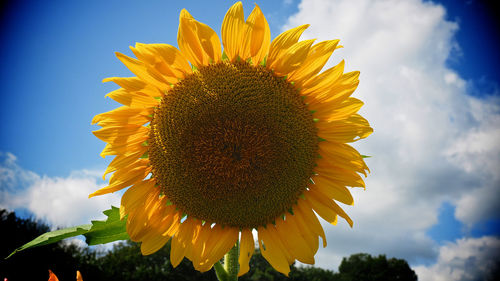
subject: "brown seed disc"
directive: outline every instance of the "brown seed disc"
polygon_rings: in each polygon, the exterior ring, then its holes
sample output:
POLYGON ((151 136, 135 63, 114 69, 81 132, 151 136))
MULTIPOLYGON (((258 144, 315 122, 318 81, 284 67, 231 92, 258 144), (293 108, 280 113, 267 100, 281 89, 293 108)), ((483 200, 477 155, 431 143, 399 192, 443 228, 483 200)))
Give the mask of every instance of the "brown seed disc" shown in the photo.
POLYGON ((298 92, 292 85, 263 67, 255 67, 243 62, 231 63, 224 62, 203 67, 174 86, 162 99, 160 106, 155 110, 151 126, 149 157, 153 168, 153 174, 164 193, 176 206, 189 216, 210 222, 239 227, 255 227, 273 222, 275 218, 288 211, 305 189, 308 181, 312 175, 318 148, 318 139, 312 116, 298 92))

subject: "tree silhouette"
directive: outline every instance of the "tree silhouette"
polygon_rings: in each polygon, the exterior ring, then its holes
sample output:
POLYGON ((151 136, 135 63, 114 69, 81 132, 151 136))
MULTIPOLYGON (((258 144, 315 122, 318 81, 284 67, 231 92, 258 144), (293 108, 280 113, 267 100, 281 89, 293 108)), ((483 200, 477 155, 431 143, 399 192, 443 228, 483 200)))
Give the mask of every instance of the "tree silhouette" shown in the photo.
POLYGON ((393 258, 387 260, 386 255, 380 255, 377 257, 373 257, 368 254, 360 253, 352 255, 347 259, 343 258, 341 265, 339 267, 339 276, 341 281, 352 281, 356 280, 375 281, 417 281, 417 276, 405 260, 393 258))
POLYGON ((29 251, 19 253, 6 260, 5 259, 8 255, 18 247, 23 244, 50 230, 48 226, 42 223, 38 223, 31 219, 19 219, 14 213, 4 210, 0 210, 0 280, 4 280, 3 278, 10 280, 48 280, 48 269, 50 269, 62 280, 74 280, 77 268, 77 259, 74 258, 74 254, 77 250, 77 246, 71 245, 63 246, 64 244, 58 243, 36 248, 29 251))
MULTIPOLYGON (((213 269, 203 273, 196 271, 189 260, 185 259, 174 269, 170 261, 170 243, 152 255, 142 256, 139 244, 129 241, 122 242, 114 245, 110 251, 98 251, 87 247, 81 248, 71 244, 57 243, 20 252, 8 259, 4 260, 14 249, 42 234, 49 231, 49 227, 42 223, 29 219, 16 218, 15 214, 4 210, 0 210, 0 280, 7 277, 9 281, 22 280, 48 280, 48 269, 52 270, 61 281, 75 279, 76 270, 82 272, 83 280, 102 281, 117 280, 124 281, 145 280, 152 281, 185 280, 189 281, 200 280, 213 281, 217 280, 213 269)), ((382 280, 387 281, 417 281, 417 276, 405 260, 392 258, 388 260, 383 254, 373 258, 370 254, 356 254, 342 260, 338 273, 332 271, 310 266, 303 267, 292 264, 290 273, 287 277, 273 269, 257 249, 250 261, 250 269, 248 273, 240 277, 239 281, 349 281, 353 280, 376 281, 382 280)))

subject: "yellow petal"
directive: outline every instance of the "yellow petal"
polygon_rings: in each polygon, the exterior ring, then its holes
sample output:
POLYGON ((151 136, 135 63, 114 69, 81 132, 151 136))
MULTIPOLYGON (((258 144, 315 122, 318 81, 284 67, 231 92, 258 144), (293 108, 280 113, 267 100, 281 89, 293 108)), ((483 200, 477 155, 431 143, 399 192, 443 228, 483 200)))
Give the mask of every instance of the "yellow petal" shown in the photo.
POLYGON ((230 61, 234 61, 240 55, 244 37, 245 27, 244 16, 242 2, 237 2, 228 10, 224 18, 221 29, 222 41, 224 47, 224 51, 229 59, 230 61))
POLYGON ((334 166, 324 159, 317 159, 317 166, 315 170, 318 174, 322 176, 330 179, 333 181, 346 186, 355 187, 365 187, 365 183, 361 176, 357 173, 353 171, 347 170, 334 166))
POLYGON ((309 105, 310 110, 315 111, 314 116, 319 119, 322 119, 328 121, 332 121, 342 119, 337 116, 334 116, 335 111, 345 103, 348 98, 350 97, 357 87, 358 83, 348 85, 337 85, 330 87, 329 92, 325 92, 318 94, 320 95, 306 97, 305 102, 309 105))
POLYGON ((149 137, 146 135, 141 137, 135 138, 130 138, 128 142, 121 143, 115 144, 108 143, 100 154, 103 158, 107 155, 119 155, 123 154, 123 155, 137 152, 142 155, 148 151, 148 147, 143 145, 143 144, 149 137))
POLYGON ((286 219, 288 223, 293 225, 292 227, 296 229, 298 229, 298 233, 302 236, 304 240, 313 253, 316 253, 318 249, 319 245, 318 239, 318 235, 315 235, 314 233, 310 228, 308 224, 304 221, 302 219, 300 215, 300 211, 298 211, 295 207, 294 211, 294 215, 287 215, 286 219))
POLYGON ((114 173, 112 175, 109 181, 110 184, 113 184, 118 181, 125 181, 129 179, 132 175, 132 171, 135 171, 140 168, 144 168, 149 166, 149 160, 147 159, 138 159, 138 160, 118 170, 114 173))
POLYGON ((166 91, 170 88, 169 83, 164 79, 162 75, 152 68, 148 68, 144 63, 138 60, 134 59, 122 54, 117 52, 116 55, 120 61, 127 66, 128 69, 134 73, 138 77, 145 82, 150 84, 156 87, 162 91, 166 91))
POLYGON ((172 239, 171 250, 171 255, 170 259, 173 267, 176 267, 182 260, 185 256, 189 256, 192 244, 193 230, 195 224, 194 219, 188 217, 180 226, 178 231, 172 239))
POLYGON ((324 41, 314 45, 310 50, 306 58, 299 68, 290 75, 289 79, 292 81, 301 81, 306 80, 315 75, 321 70, 328 60, 333 52, 337 47, 339 40, 330 40, 328 41, 324 41))
POLYGON ((240 252, 238 261, 240 266, 238 276, 242 276, 243 275, 249 271, 249 262, 254 252, 254 249, 255 245, 252 233, 252 230, 247 228, 243 228, 241 232, 240 252))
MULTIPOLYGON (((175 208, 172 206, 165 206, 166 203, 165 196, 160 196, 160 188, 154 188, 147 195, 143 197, 143 202, 135 208, 128 210, 126 229, 132 241, 139 242, 146 240, 152 237, 151 235, 164 236, 172 236, 164 230, 177 223, 173 219, 175 216, 175 208)), ((122 206, 119 210, 122 215, 122 206)))
POLYGON ((144 255, 149 255, 154 253, 160 249, 167 243, 170 238, 170 236, 163 236, 158 233, 154 232, 151 232, 147 239, 144 239, 141 244, 141 253, 144 255))
POLYGON ((235 244, 238 239, 238 235, 239 233, 238 229, 234 227, 230 227, 226 226, 223 228, 219 225, 215 225, 213 229, 219 229, 217 230, 220 234, 217 236, 211 236, 210 240, 207 244, 207 254, 205 258, 207 259, 207 265, 212 266, 216 262, 220 260, 235 244))
POLYGON ((316 235, 321 237, 323 241, 323 247, 327 246, 326 236, 320 222, 312 210, 307 200, 299 199, 297 203, 298 203, 295 211, 294 212, 297 217, 302 223, 303 225, 307 225, 316 235))
POLYGON ((320 192, 324 196, 331 199, 334 199, 345 204, 351 205, 355 204, 352 196, 348 189, 344 186, 336 182, 335 182, 328 178, 320 175, 314 177, 314 185, 311 185, 311 189, 320 192))
POLYGON ((279 237, 283 243, 285 248, 299 261, 305 263, 310 264, 314 264, 314 253, 308 246, 306 242, 300 234, 300 230, 293 227, 296 226, 288 222, 288 217, 291 217, 293 215, 286 213, 286 221, 281 218, 276 219, 276 230, 279 237))
POLYGON ((240 57, 244 60, 251 58, 254 65, 258 65, 265 57, 268 53, 270 45, 271 35, 269 26, 261 10, 257 4, 254 9, 250 15, 249 15, 245 24, 245 34, 244 43, 242 49, 240 53, 240 57))
POLYGON ((193 238, 192 262, 194 267, 201 272, 206 271, 206 267, 207 259, 205 259, 207 248, 208 241, 212 232, 211 233, 211 228, 210 223, 206 222, 203 226, 201 220, 196 226, 195 235, 193 238))
POLYGON ((337 120, 326 122, 322 122, 321 120, 315 124, 318 129, 318 136, 327 140, 334 142, 344 143, 353 142, 366 137, 370 135, 373 131, 373 130, 365 119, 357 114, 354 114, 348 118, 344 120, 337 120))
POLYGON ((305 30, 310 25, 303 25, 289 30, 284 32, 276 37, 272 42, 270 47, 268 56, 267 61, 268 66, 273 64, 276 60, 280 58, 281 54, 287 50, 291 46, 298 42, 300 36, 305 30))
POLYGON ((274 70, 278 75, 286 75, 290 73, 300 67, 306 58, 311 46, 315 40, 311 39, 309 40, 305 40, 294 44, 287 49, 283 51, 279 57, 269 65, 269 68, 274 70))
POLYGON ((328 114, 327 119, 328 120, 341 120, 349 117, 359 111, 359 110, 364 104, 361 100, 351 97, 344 101, 336 107, 331 109, 333 110, 328 114))
POLYGON ((164 75, 165 80, 173 84, 177 83, 179 79, 183 78, 188 74, 192 72, 189 64, 187 60, 179 50, 173 46, 166 44, 148 44, 136 43, 136 46, 132 50, 140 60, 146 62, 153 67, 159 72, 164 75))
POLYGON ((130 92, 140 92, 144 94, 148 95, 152 97, 159 97, 162 95, 163 91, 147 83, 136 77, 110 77, 103 79, 103 82, 113 82, 115 83, 124 89, 130 92))
POLYGON ((148 95, 144 94, 140 92, 130 92, 122 88, 111 92, 105 96, 108 97, 126 106, 134 108, 142 108, 153 107, 158 106, 159 102, 158 100, 148 95))
POLYGON ((193 17, 184 8, 180 15, 180 20, 178 34, 178 38, 177 38, 179 47, 183 55, 194 65, 198 67, 221 61, 221 49, 220 40, 216 33, 208 26, 193 19, 193 17))
POLYGON ((83 281, 82 276, 80 272, 80 271, 77 270, 76 275, 76 281, 83 281))
POLYGON ((157 189, 156 184, 154 180, 145 180, 134 185, 127 190, 123 195, 121 199, 121 207, 120 212, 123 216, 127 214, 131 211, 143 204, 146 198, 146 195, 150 193, 155 189, 157 189))
POLYGON ((99 114, 95 116, 92 120, 91 124, 97 124, 103 127, 107 126, 116 125, 122 125, 129 124, 138 125, 142 125, 150 121, 151 119, 148 115, 148 111, 141 108, 131 108, 127 106, 123 106, 110 111, 99 114))
POLYGON ((129 124, 125 124, 127 125, 123 125, 109 126, 92 132, 95 136, 103 141, 110 143, 124 143, 136 138, 141 137, 149 133, 149 128, 139 125, 129 124))
POLYGON ((109 173, 113 172, 121 168, 123 168, 135 162, 139 161, 139 157, 140 157, 145 154, 140 152, 142 151, 137 151, 130 153, 116 156, 108 166, 103 175, 103 179, 104 181, 106 175, 109 173))
MULTIPOLYGON (((143 180, 151 171, 151 167, 146 166, 142 166, 131 170, 129 172, 126 176, 116 177, 113 183, 107 186, 100 189, 89 195, 89 198, 99 195, 110 193, 117 191, 143 180)), ((121 171, 122 170, 115 172, 115 174, 121 171)))
POLYGON ((335 225, 337 221, 337 215, 339 215, 347 221, 352 228, 353 222, 347 214, 332 200, 322 196, 313 190, 308 190, 310 191, 305 192, 307 198, 310 202, 315 211, 323 218, 327 221, 335 225))
POLYGON ((268 224, 266 228, 271 239, 273 243, 279 247, 281 251, 284 255, 289 265, 290 265, 295 262, 296 256, 292 254, 291 250, 286 247, 278 233, 274 224, 268 224))
POLYGON ((272 243, 274 242, 267 230, 267 229, 263 227, 258 227, 258 239, 260 250, 262 255, 269 263, 273 268, 287 276, 290 271, 289 264, 284 254, 276 243, 272 243))
POLYGON ((110 78, 106 78, 101 82, 113 82, 120 86, 121 87, 129 91, 134 92, 139 91, 143 89, 147 86, 147 83, 140 79, 136 77, 108 77, 110 78))
POLYGON ((367 170, 369 173, 369 169, 364 161, 362 156, 353 148, 350 145, 342 143, 336 143, 327 141, 323 141, 319 143, 319 148, 318 152, 322 157, 324 159, 332 165, 343 169, 355 171, 359 173, 363 173, 367 177, 367 170))
POLYGON ((316 96, 320 95, 324 92, 329 92, 329 90, 343 74, 345 63, 343 59, 339 64, 323 72, 316 76, 314 76, 303 83, 301 93, 305 95, 309 95, 313 94, 316 96))

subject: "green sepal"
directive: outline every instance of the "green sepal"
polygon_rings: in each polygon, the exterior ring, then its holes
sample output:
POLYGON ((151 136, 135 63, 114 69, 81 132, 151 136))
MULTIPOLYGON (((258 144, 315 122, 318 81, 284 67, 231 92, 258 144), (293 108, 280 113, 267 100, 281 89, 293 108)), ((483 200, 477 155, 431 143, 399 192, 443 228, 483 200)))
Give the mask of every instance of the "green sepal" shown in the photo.
POLYGON ((361 155, 363 159, 364 158, 370 158, 373 156, 361 155))
POLYGON ((229 60, 229 59, 225 51, 223 51, 222 56, 222 61, 226 61, 229 60))
POLYGON ((119 240, 123 240, 130 239, 126 231, 126 219, 120 220, 119 208, 112 206, 112 208, 103 212, 108 218, 104 221, 94 221, 90 224, 86 224, 48 232, 41 235, 13 251, 6 259, 18 252, 31 248, 56 243, 64 239, 81 235, 85 236, 87 245, 94 245, 107 243, 119 240))
POLYGON ((268 58, 267 54, 261 62, 260 65, 264 67, 266 66, 267 62, 267 56, 268 58))
POLYGON ((198 70, 198 69, 195 65, 191 65, 192 71, 194 72, 198 70))

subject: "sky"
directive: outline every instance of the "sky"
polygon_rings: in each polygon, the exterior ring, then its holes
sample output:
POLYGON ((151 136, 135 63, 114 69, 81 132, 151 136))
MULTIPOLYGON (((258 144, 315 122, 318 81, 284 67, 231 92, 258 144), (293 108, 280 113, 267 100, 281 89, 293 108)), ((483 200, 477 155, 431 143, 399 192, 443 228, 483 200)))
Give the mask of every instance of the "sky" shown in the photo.
MULTIPOLYGON (((336 270, 342 258, 360 252, 406 259, 422 280, 474 280, 487 278, 500 261, 500 145, 500 77, 497 69, 500 64, 500 35, 490 1, 354 0, 285 0, 281 1, 244 1, 245 15, 249 14, 256 2, 262 9, 269 23, 273 38, 287 29, 307 23, 311 25, 301 39, 340 39, 344 48, 337 50, 327 65, 332 66, 344 58, 347 71, 361 70, 360 84, 353 96, 366 102, 360 113, 369 120, 375 132, 368 138, 354 145, 363 154, 373 156, 366 160, 371 172, 366 179, 367 189, 352 189, 356 204, 344 208, 355 222, 353 229, 343 222, 335 226, 324 224, 329 245, 317 253, 316 266, 336 270)), ((88 194, 105 185, 101 176, 110 159, 98 156, 105 144, 90 133, 98 128, 89 124, 94 115, 116 108, 118 104, 103 96, 117 87, 109 83, 100 83, 104 77, 132 75, 114 56, 115 50, 131 55, 128 46, 137 43, 167 43, 176 46, 178 18, 181 9, 185 8, 198 20, 207 24, 220 34, 222 19, 232 2, 222 1, 132 1, 8 1, 3 3, 0 20, 0 78, 0 119, 0 207, 42 220, 56 227, 72 226, 103 217, 102 211, 120 202, 120 193, 87 199, 88 194)))

